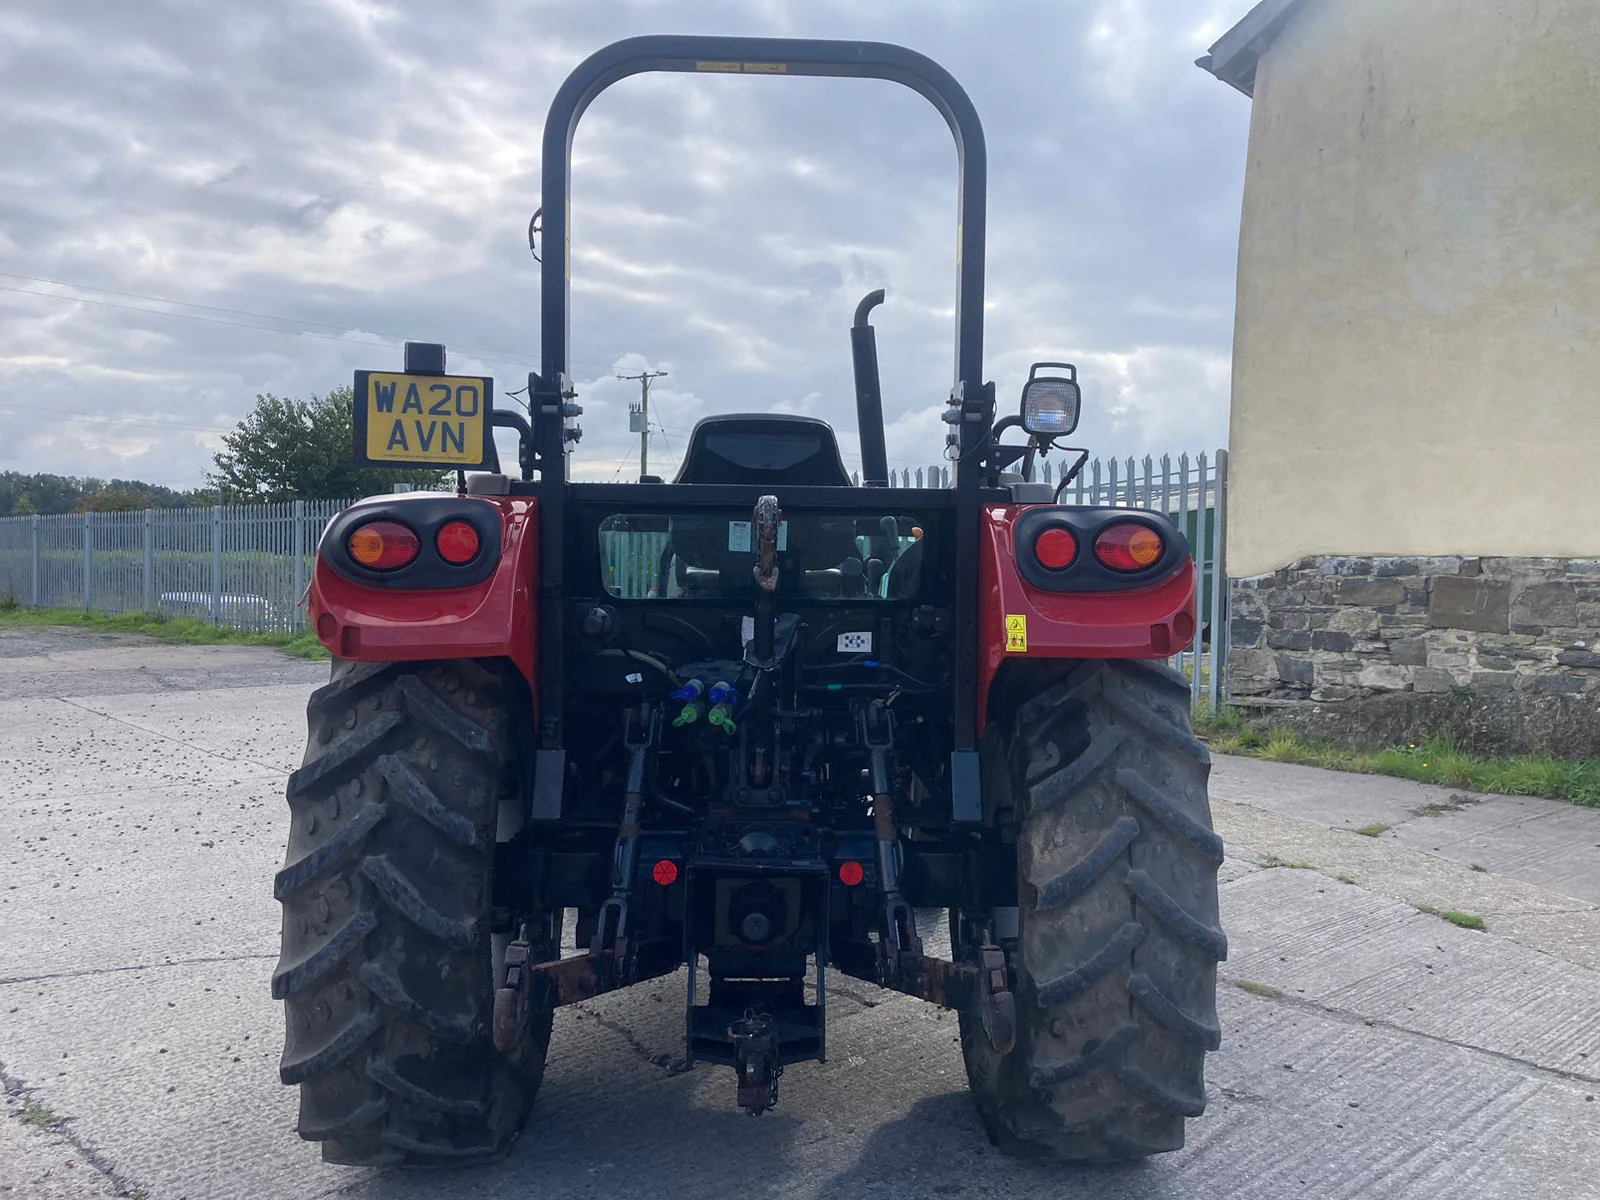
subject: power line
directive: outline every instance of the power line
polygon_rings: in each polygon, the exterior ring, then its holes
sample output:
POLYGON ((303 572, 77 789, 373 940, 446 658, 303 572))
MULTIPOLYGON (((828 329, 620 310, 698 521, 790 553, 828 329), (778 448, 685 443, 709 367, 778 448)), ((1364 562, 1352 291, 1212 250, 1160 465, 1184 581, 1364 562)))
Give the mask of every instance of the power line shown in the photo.
MULTIPOLYGON (((376 330, 363 330, 315 320, 261 313, 94 286, 0 270, 0 277, 185 308, 315 328, 398 343, 418 339, 376 330)), ((165 311, 95 299, 0 285, 0 290, 16 293, 153 315, 336 341, 349 344, 349 339, 302 329, 289 330, 205 317, 195 314, 165 311)), ((471 356, 529 369, 528 362, 539 362, 538 356, 462 344, 453 348, 471 356)), ((595 363, 573 361, 572 366, 598 371, 610 370, 595 363)))

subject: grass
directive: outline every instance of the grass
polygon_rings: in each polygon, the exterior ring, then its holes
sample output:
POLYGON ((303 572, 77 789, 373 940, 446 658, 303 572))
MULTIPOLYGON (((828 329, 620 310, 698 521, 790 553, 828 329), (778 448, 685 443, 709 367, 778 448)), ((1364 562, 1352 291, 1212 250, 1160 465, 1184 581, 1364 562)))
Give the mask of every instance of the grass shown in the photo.
POLYGON ((30 1099, 25 1101, 19 1118, 23 1124, 33 1127, 42 1128, 54 1124, 59 1118, 46 1106, 30 1099))
POLYGON ((1314 864, 1303 861, 1286 861, 1273 854, 1267 854, 1264 859, 1262 864, 1264 868, 1284 868, 1289 869, 1315 871, 1319 869, 1314 864))
MULTIPOLYGON (((1375 752, 1348 749, 1306 739, 1289 729, 1250 729, 1236 710, 1213 712, 1203 705, 1194 715, 1195 732, 1216 752, 1356 773, 1384 775, 1471 792, 1564 799, 1583 806, 1600 807, 1600 760, 1567 760, 1532 755, 1492 758, 1468 754, 1449 736, 1436 736, 1420 742, 1375 752)), ((1458 796, 1445 805, 1427 805, 1418 815, 1433 815, 1458 809, 1471 799, 1458 796)))
POLYGON ((1380 822, 1375 822, 1363 826, 1354 831, 1359 835, 1372 838, 1376 838, 1389 829, 1390 825, 1380 822))
POLYGON ((1427 904, 1414 904, 1413 906, 1420 912, 1437 917, 1461 928, 1483 932, 1486 928, 1484 917, 1456 910, 1440 910, 1427 904))
POLYGON ((137 634, 172 643, 194 645, 232 644, 273 647, 290 656, 307 659, 327 659, 329 655, 310 631, 295 634, 257 633, 220 626, 185 618, 174 618, 144 613, 106 614, 60 609, 30 610, 0 606, 0 629, 32 627, 39 628, 74 628, 103 632, 137 634))
POLYGON ((1441 815, 1445 813, 1462 811, 1469 806, 1479 801, 1464 795, 1452 795, 1447 802, 1426 804, 1412 810, 1415 815, 1424 817, 1441 815))
POLYGON ((1248 980, 1235 980, 1233 984, 1241 990, 1256 996, 1272 999, 1282 998, 1284 992, 1268 985, 1248 980))

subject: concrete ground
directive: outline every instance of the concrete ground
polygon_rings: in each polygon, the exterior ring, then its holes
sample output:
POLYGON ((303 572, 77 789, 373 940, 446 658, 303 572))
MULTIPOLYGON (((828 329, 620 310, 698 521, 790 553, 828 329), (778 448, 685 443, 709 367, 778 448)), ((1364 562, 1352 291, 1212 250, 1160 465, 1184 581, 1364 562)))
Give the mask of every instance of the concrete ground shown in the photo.
POLYGON ((1208 1063, 1209 1106, 1182 1151, 1120 1169, 1066 1169, 1005 1160, 989 1147, 966 1094, 953 1016, 838 978, 830 995, 830 1062, 790 1068, 779 1110, 755 1121, 737 1114, 726 1068, 681 1069, 682 979, 670 978, 560 1012, 545 1086, 525 1133, 506 1162, 457 1172, 395 1173, 331 1167, 294 1134, 295 1094, 276 1080, 283 1018, 267 987, 277 952, 279 909, 270 894, 285 842, 284 778, 301 757, 304 700, 328 669, 252 648, 185 648, 84 633, 0 632, 0 1070, 8 1115, 0 1116, 0 1197, 294 1198, 547 1197, 1185 1197, 1600 1197, 1600 812, 1549 801, 1466 796, 1408 783, 1225 758, 1213 767, 1214 823, 1227 841, 1222 918, 1231 942, 1220 994, 1224 1046, 1208 1063), (1462 929, 1418 907, 1481 914, 1488 931, 1462 929))

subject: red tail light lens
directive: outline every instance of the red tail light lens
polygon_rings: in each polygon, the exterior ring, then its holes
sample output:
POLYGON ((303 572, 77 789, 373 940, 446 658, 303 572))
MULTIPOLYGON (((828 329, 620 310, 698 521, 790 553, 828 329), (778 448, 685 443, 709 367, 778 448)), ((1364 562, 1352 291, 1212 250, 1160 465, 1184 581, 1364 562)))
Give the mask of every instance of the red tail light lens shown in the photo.
POLYGON ((380 519, 358 527, 347 537, 347 549, 351 558, 360 565, 375 570, 393 570, 408 565, 416 559, 419 551, 419 540, 412 530, 397 522, 380 519))
POLYGON ((858 886, 863 882, 865 875, 864 869, 861 863, 853 860, 842 862, 838 870, 838 876, 841 882, 850 887, 858 886))
POLYGON ((1044 531, 1035 539, 1033 549, 1036 560, 1044 567, 1050 570, 1062 570, 1071 565, 1076 557, 1078 549, 1076 540, 1072 533, 1062 528, 1052 528, 1044 531))
POLYGON ((656 862, 652 869, 652 877, 657 884, 663 887, 671 886, 677 879, 679 873, 676 863, 669 859, 661 859, 656 862))
POLYGON ((448 522, 436 533, 435 542, 438 553, 447 563, 459 566, 470 562, 479 554, 480 540, 477 531, 469 524, 460 520, 448 522))
POLYGON ((1097 536, 1094 546, 1095 557, 1107 568, 1123 572, 1135 572, 1144 570, 1159 562, 1165 551, 1165 542, 1159 533, 1147 526, 1130 522, 1124 522, 1109 526, 1097 536))

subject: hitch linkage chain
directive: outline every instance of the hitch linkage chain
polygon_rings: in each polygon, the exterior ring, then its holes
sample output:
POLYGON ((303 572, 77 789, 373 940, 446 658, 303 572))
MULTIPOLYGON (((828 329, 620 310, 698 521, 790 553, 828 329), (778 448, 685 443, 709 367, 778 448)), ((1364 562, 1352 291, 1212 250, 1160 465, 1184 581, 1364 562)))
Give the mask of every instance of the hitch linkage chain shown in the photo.
POLYGON ((922 944, 916 928, 913 911, 900 890, 899 878, 903 855, 895 822, 889 761, 894 743, 893 713, 880 701, 858 710, 858 734, 869 753, 874 828, 877 845, 881 899, 879 961, 880 983, 891 987, 907 975, 907 966, 922 958, 922 944))
POLYGON ((600 909, 590 949, 591 956, 607 963, 615 974, 614 986, 626 986, 632 982, 631 930, 629 926, 629 912, 632 887, 638 864, 641 808, 649 753, 658 732, 659 713, 646 704, 627 714, 624 731, 628 770, 623 812, 613 858, 612 893, 600 909))

